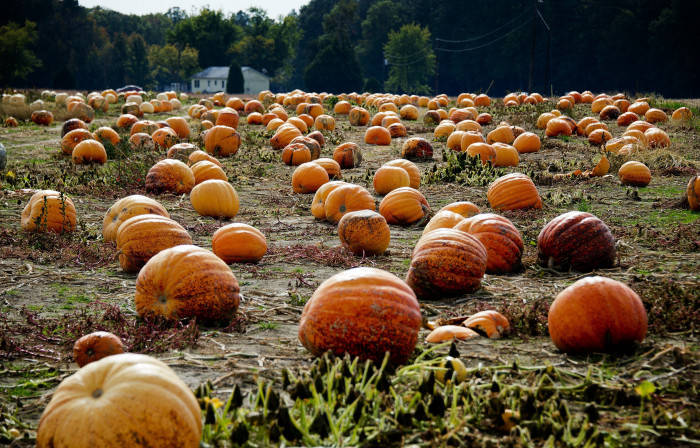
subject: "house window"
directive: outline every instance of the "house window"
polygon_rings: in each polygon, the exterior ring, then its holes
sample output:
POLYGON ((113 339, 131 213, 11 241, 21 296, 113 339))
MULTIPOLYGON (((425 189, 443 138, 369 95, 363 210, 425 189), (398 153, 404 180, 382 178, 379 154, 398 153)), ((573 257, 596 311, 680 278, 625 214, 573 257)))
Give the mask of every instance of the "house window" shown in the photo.
POLYGON ((200 80, 196 79, 194 81, 194 86, 195 88, 199 88, 200 86, 200 80))
POLYGON ((211 87, 211 82, 212 81, 208 80, 208 87, 211 87))

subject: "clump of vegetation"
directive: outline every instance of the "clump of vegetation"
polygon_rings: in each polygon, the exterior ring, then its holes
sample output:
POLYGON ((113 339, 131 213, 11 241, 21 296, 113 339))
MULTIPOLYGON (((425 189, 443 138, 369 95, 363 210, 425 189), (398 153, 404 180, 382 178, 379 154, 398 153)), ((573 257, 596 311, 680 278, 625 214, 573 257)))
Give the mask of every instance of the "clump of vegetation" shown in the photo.
POLYGON ((504 169, 494 167, 490 164, 483 165, 479 157, 470 157, 466 152, 457 152, 443 149, 442 154, 443 164, 439 166, 435 163, 430 170, 423 175, 422 183, 426 184, 445 183, 456 183, 470 185, 485 186, 497 178, 505 174, 504 169))

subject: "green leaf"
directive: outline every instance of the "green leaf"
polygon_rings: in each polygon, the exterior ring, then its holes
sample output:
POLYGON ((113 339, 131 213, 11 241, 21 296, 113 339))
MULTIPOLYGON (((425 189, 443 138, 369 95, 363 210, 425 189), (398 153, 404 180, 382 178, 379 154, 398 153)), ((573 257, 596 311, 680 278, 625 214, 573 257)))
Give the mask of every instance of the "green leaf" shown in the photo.
POLYGON ((652 382, 646 381, 644 381, 635 387, 635 392, 642 397, 645 398, 651 395, 655 392, 656 389, 652 382))

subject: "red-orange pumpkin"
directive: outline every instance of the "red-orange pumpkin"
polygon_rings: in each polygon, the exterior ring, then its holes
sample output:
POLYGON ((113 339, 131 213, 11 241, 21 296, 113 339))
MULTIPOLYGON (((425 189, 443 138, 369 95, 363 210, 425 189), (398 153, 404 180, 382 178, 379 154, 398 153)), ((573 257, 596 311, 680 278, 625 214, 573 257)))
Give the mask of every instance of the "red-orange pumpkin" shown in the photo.
POLYGON ((519 269, 521 264, 521 256, 524 248, 522 238, 516 227, 507 218, 494 214, 487 213, 475 215, 459 222, 453 229, 464 231, 477 238, 484 246, 487 252, 487 261, 486 272, 490 274, 497 274, 513 272, 519 269))
POLYGON ((124 347, 120 338, 114 334, 104 331, 98 331, 83 336, 76 341, 73 348, 73 359, 80 367, 108 356, 124 353, 124 347))

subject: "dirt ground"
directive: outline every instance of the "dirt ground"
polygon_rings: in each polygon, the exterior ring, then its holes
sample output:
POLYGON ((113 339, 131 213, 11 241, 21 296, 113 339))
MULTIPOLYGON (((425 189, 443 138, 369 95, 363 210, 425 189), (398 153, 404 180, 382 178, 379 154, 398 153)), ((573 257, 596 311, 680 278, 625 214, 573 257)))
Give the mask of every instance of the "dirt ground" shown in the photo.
MULTIPOLYGON (((39 417, 59 382, 78 368, 72 361, 72 342, 84 332, 105 329, 119 333, 130 350, 151 354, 166 362, 192 388, 210 380, 216 396, 225 399, 235 385, 252 391, 260 380, 279 381, 283 367, 297 373, 309 371, 313 357, 297 341, 298 324, 303 305, 320 283, 337 272, 356 266, 374 266, 404 277, 422 227, 391 227, 391 243, 385 256, 355 258, 340 246, 335 226, 315 220, 309 211, 313 195, 293 194, 291 184, 292 167, 284 165, 259 126, 240 125, 243 146, 235 156, 220 159, 240 198, 241 210, 233 221, 251 224, 265 233, 270 251, 258 264, 235 264, 230 267, 241 285, 242 300, 237 318, 226 328, 208 328, 186 323, 171 328, 138 321, 133 304, 136 275, 121 272, 114 247, 101 241, 102 220, 111 203, 128 194, 144 193, 145 171, 164 154, 134 154, 127 160, 111 160, 103 167, 74 167, 69 157, 60 155, 60 121, 47 128, 25 123, 16 128, 0 128, 0 141, 8 151, 8 167, 0 179, 0 404, 5 422, 2 429, 18 428, 24 436, 14 444, 31 444, 39 417), (72 235, 27 235, 20 228, 20 214, 34 188, 63 190, 75 203, 80 226, 72 235)), ((535 126, 536 117, 553 106, 507 108, 497 105, 486 109, 495 118, 484 134, 502 120, 539 134, 543 143, 540 152, 521 155, 520 165, 504 172, 525 172, 534 179, 544 204, 543 209, 501 213, 514 222, 524 239, 523 271, 509 275, 486 275, 479 291, 453 299, 422 303, 423 316, 429 319, 469 314, 480 309, 495 308, 510 318, 516 332, 502 340, 475 339, 457 344, 467 368, 518 363, 525 366, 554 365, 569 372, 605 371, 605 381, 630 390, 645 379, 657 384, 655 404, 683 420, 687 427, 662 433, 678 445, 700 443, 698 431, 698 305, 700 297, 700 213, 689 211, 682 200, 689 178, 700 169, 700 125, 697 119, 689 125, 659 124, 671 136, 672 146, 663 150, 647 150, 629 158, 644 161, 653 171, 648 188, 622 187, 615 172, 625 159, 613 157, 610 174, 599 178, 553 179, 553 174, 592 168, 601 151, 582 138, 548 139, 535 126), (614 268, 594 272, 626 283, 641 295, 649 315, 649 335, 633 354, 610 356, 570 357, 558 352, 546 334, 547 307, 559 291, 587 273, 557 272, 537 265, 536 236, 547 221, 568 210, 590 211, 608 224, 617 240, 618 260, 614 268)), ((331 157, 335 146, 353 140, 363 148, 362 166, 341 172, 344 180, 362 185, 372 192, 372 173, 385 162, 399 157, 404 138, 396 138, 388 148, 363 144, 364 128, 351 128, 346 118, 338 115, 336 131, 327 134, 322 157, 331 157)), ((201 247, 210 248, 212 232, 228 222, 197 215, 186 196, 154 195, 201 247)), ((420 186, 434 212, 452 201, 473 201, 483 212, 492 211, 486 199, 487 184, 437 181, 420 186)), ((432 129, 419 122, 405 122, 410 136, 421 136, 432 142, 436 160, 417 163, 424 174, 444 167, 445 142, 433 141, 432 129)), ((621 431, 627 421, 637 421, 638 406, 627 412, 611 408, 607 428, 621 431)), ((119 112, 113 105, 108 114, 99 114, 91 127, 114 125, 119 112)), ((575 120, 591 113, 585 105, 577 105, 572 115, 575 120)), ((155 122, 170 115, 187 115, 185 110, 147 117, 155 122)), ((620 136, 624 130, 608 121, 613 136, 620 136)), ((198 120, 191 120, 193 130, 199 130, 198 120)), ((671 103, 658 98, 659 106, 671 103)), ((428 345, 419 341, 419 351, 428 345)))

